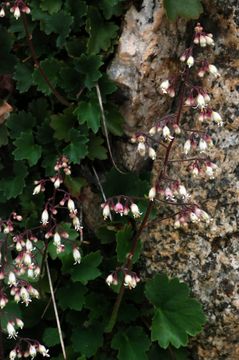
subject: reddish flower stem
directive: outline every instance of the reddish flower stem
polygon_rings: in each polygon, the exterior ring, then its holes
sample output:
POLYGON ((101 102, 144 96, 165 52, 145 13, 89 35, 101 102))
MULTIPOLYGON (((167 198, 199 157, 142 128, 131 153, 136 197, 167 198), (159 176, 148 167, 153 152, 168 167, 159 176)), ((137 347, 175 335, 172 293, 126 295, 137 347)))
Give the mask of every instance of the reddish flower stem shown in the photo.
POLYGON ((36 68, 38 69, 41 75, 51 90, 54 95, 61 104, 67 107, 71 106, 70 102, 61 95, 54 87, 51 83, 43 68, 41 66, 39 61, 38 60, 32 40, 32 36, 30 33, 26 16, 25 14, 22 14, 23 23, 29 48, 36 68))

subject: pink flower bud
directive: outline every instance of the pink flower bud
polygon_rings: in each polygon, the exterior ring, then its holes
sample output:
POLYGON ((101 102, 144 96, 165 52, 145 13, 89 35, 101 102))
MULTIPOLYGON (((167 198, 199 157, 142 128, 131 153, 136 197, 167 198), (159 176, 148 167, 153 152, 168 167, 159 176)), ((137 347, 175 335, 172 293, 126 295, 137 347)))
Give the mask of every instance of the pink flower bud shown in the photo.
POLYGON ((116 214, 117 213, 121 215, 122 216, 124 212, 124 207, 120 202, 116 202, 118 203, 114 206, 114 210, 116 214))

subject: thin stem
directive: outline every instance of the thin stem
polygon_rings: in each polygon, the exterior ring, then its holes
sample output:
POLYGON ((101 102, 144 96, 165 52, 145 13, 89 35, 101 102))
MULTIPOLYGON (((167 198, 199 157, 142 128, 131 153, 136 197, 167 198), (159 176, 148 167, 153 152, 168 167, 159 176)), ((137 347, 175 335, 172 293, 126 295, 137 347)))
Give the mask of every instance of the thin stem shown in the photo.
MULTIPOLYGON (((144 228, 145 227, 151 212, 153 205, 153 203, 154 202, 150 201, 141 224, 133 240, 132 246, 126 261, 124 268, 130 270, 132 266, 132 262, 133 256, 137 247, 138 242, 141 234, 144 228)), ((124 284, 123 281, 122 282, 119 293, 115 302, 112 312, 111 317, 107 326, 105 332, 111 333, 115 325, 117 319, 118 313, 125 290, 124 284)))
POLYGON ((62 105, 69 107, 71 106, 71 103, 66 99, 55 89, 44 70, 41 66, 36 53, 32 40, 32 35, 29 30, 27 19, 25 14, 22 14, 22 17, 25 31, 28 44, 35 66, 39 71, 46 83, 49 87, 54 95, 62 105))
POLYGON ((107 127, 105 114, 103 106, 102 98, 99 86, 97 83, 96 87, 97 95, 100 108, 101 112, 103 127, 104 133, 106 140, 107 145, 111 160, 113 165, 118 172, 122 174, 125 174, 125 172, 121 171, 116 164, 114 159, 113 156, 109 139, 108 131, 107 127))
POLYGON ((45 265, 46 263, 46 267, 48 279, 51 295, 56 320, 58 331, 59 336, 62 350, 64 360, 67 360, 66 352, 63 338, 59 316, 55 298, 55 296, 52 281, 48 263, 46 259, 45 265))

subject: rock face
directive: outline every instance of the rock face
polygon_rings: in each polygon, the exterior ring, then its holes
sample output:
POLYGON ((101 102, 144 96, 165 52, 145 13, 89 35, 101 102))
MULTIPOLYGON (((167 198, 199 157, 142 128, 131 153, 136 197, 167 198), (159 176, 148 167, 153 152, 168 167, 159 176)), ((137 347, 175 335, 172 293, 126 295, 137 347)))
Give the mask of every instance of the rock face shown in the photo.
MULTIPOLYGON (((192 342, 192 358, 199 360, 239 360, 239 290, 238 285, 239 275, 239 209, 238 205, 239 195, 239 114, 238 107, 239 99, 238 92, 239 88, 238 73, 239 64, 238 27, 238 1, 206 0, 204 4, 205 12, 200 20, 206 31, 214 34, 216 45, 210 56, 210 61, 218 67, 221 76, 217 81, 205 80, 204 84, 212 96, 212 107, 222 115, 224 123, 223 128, 213 129, 214 133, 213 138, 216 145, 210 156, 220 167, 220 171, 215 180, 194 180, 189 177, 184 166, 178 164, 172 169, 172 173, 182 180, 192 194, 193 198, 203 204, 202 208, 211 214, 213 221, 209 227, 190 225, 187 229, 179 230, 174 229, 172 220, 151 224, 147 230, 144 257, 147 275, 163 270, 172 276, 177 276, 189 284, 194 294, 202 303, 208 318, 208 322, 203 333, 192 342)), ((169 111, 173 103, 172 99, 160 95, 159 86, 163 79, 178 68, 178 59, 184 49, 192 24, 187 24, 185 20, 179 20, 175 23, 170 23, 166 17, 160 0, 145 0, 139 10, 132 6, 127 12, 117 52, 109 70, 110 75, 119 85, 127 99, 122 107, 122 112, 126 120, 126 132, 130 135, 138 130, 149 129, 152 123, 169 111)), ((125 163, 131 170, 135 161, 135 151, 131 144, 125 144, 123 150, 125 163)), ((153 174, 156 175, 161 165, 159 160, 154 163, 153 174)), ((179 149, 175 147, 174 156, 180 156, 179 149)), ((160 216, 164 214, 164 210, 159 209, 160 216)), ((163 150, 159 149, 159 155, 163 150)))

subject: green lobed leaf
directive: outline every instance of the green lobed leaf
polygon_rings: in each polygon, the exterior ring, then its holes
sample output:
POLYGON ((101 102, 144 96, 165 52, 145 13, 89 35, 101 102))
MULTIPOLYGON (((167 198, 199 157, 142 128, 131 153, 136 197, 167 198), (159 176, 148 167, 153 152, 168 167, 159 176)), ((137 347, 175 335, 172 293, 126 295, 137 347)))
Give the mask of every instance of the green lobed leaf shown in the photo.
POLYGON ((70 144, 66 146, 63 150, 63 152, 70 160, 72 163, 77 164, 87 155, 88 151, 88 149, 87 144, 89 140, 86 134, 82 133, 79 130, 73 129, 70 132, 70 144))
POLYGON ((123 0, 101 0, 101 1, 99 4, 100 8, 101 8, 106 19, 110 19, 113 15, 120 15, 122 12, 122 4, 123 0))
POLYGON ((66 176, 64 180, 64 184, 67 188, 69 192, 72 196, 77 198, 80 194, 82 188, 87 185, 87 184, 86 180, 82 177, 78 177, 66 176))
MULTIPOLYGON (((44 330, 43 337, 43 341, 46 346, 51 347, 60 344, 60 340, 58 330, 59 329, 50 327, 44 330)), ((64 333, 63 336, 64 338, 64 333)))
POLYGON ((63 113, 55 115, 55 114, 51 116, 50 126, 54 131, 54 138, 58 140, 62 140, 69 141, 70 139, 70 131, 71 131, 75 121, 76 120, 72 112, 72 108, 67 108, 63 113))
POLYGON ((20 111, 17 113, 12 113, 6 122, 6 125, 10 131, 9 132, 11 138, 17 138, 20 134, 22 132, 29 131, 33 128, 36 123, 36 119, 35 118, 30 112, 20 111))
POLYGON ((118 350, 117 359, 122 360, 147 360, 146 352, 149 348, 150 344, 150 341, 148 337, 141 327, 136 326, 134 327, 130 327, 125 330, 121 330, 113 337, 112 344, 112 348, 118 350))
POLYGON ((71 278, 73 282, 78 282, 78 281, 85 285, 86 283, 87 285, 88 281, 96 279, 101 273, 101 272, 98 268, 102 260, 102 257, 99 250, 95 252, 91 252, 91 253, 85 256, 84 256, 79 266, 75 266, 70 272, 71 274, 71 278))
POLYGON ((86 123, 89 129, 90 128, 95 134, 99 130, 100 124, 100 116, 101 118, 100 108, 97 100, 93 99, 88 100, 90 101, 81 101, 75 110, 74 113, 77 117, 78 120, 80 124, 82 124, 86 123))
POLYGON ((73 22, 73 17, 69 14, 64 11, 60 11, 48 17, 46 21, 45 22, 45 33, 48 35, 52 33, 54 33, 58 34, 57 40, 56 41, 56 45, 61 48, 64 44, 66 39, 70 32, 71 26, 73 22))
POLYGON ((202 311, 201 305, 194 299, 189 296, 189 287, 184 283, 180 283, 177 278, 169 280, 166 275, 162 274, 157 275, 146 283, 145 294, 148 299, 155 307, 155 312, 152 323, 151 334, 151 339, 158 342, 161 347, 165 349, 171 344, 175 347, 186 346, 188 341, 188 335, 194 336, 202 330, 202 326, 205 322, 205 317, 202 311))
POLYGON ((84 81, 85 86, 89 89, 91 89, 96 83, 100 78, 102 75, 99 69, 102 65, 103 63, 100 56, 98 55, 88 55, 82 54, 79 59, 78 59, 76 64, 75 67, 79 73, 83 75, 84 81))
POLYGON ((111 305, 109 299, 104 295, 106 294, 102 294, 97 291, 98 292, 91 292, 87 294, 85 304, 85 308, 89 310, 88 321, 91 323, 95 323, 95 321, 101 319, 101 321, 107 321, 107 318, 111 310, 111 305))
POLYGON ((203 11, 203 6, 202 8, 201 0, 164 0, 164 5, 166 12, 167 15, 170 20, 175 21, 178 17, 182 17, 188 19, 197 19, 203 11))
POLYGON ((81 311, 85 303, 85 295, 87 291, 87 288, 80 283, 69 283, 57 291, 57 297, 59 306, 64 310, 69 309, 74 310, 81 311))
POLYGON ((27 160, 30 166, 32 166, 36 164, 40 158, 41 156, 42 150, 40 145, 35 144, 32 132, 28 131, 28 132, 21 133, 19 137, 14 141, 14 146, 15 144, 16 148, 13 152, 15 160, 27 160))
MULTIPOLYGON (((40 62, 40 64, 44 71, 52 86, 56 88, 58 78, 58 74, 60 69, 60 63, 56 60, 52 58, 48 58, 40 62)), ((44 78, 42 76, 38 68, 37 67, 34 71, 33 76, 33 81, 34 83, 37 87, 39 91, 46 95, 51 95, 52 91, 49 86, 46 82, 44 78)))
POLYGON ((28 174, 28 172, 24 162, 20 161, 15 161, 13 167, 13 176, 6 176, 0 180, 0 190, 4 195, 6 200, 8 200, 12 198, 15 198, 23 192, 23 188, 25 187, 25 179, 28 174))
POLYGON ((93 326, 87 327, 89 328, 83 327, 75 328, 72 333, 71 341, 75 352, 80 352, 81 354, 86 356, 86 358, 90 358, 91 356, 95 355, 98 348, 102 346, 103 342, 103 329, 101 324, 100 323, 98 324, 93 326))
POLYGON ((0 75, 4 75, 13 73, 14 72, 14 68, 16 61, 16 57, 10 53, 12 49, 14 39, 12 35, 3 27, 1 25, 0 30, 0 41, 1 47, 0 68, 0 75))
POLYGON ((113 23, 108 21, 106 23, 97 8, 90 5, 88 9, 87 24, 87 30, 89 34, 88 48, 88 52, 92 54, 97 54, 102 50, 107 51, 110 46, 112 41, 117 35, 118 26, 113 23))
MULTIPOLYGON (((116 237, 117 247, 116 245, 117 258, 118 262, 123 263, 124 263, 132 247, 133 233, 133 231, 131 225, 125 225, 123 229, 117 232, 116 237)), ((133 262, 134 263, 138 261, 141 251, 142 245, 143 244, 139 241, 132 260, 133 262)))
POLYGON ((49 14, 53 14, 58 12, 61 9, 62 5, 62 0, 40 0, 40 8, 44 11, 50 12, 49 13, 49 14))
POLYGON ((161 348, 156 344, 154 343, 149 353, 149 359, 147 360, 156 360, 154 359, 161 360, 189 360, 188 353, 187 349, 183 348, 176 349, 172 347, 169 349, 165 350, 161 348))
POLYGON ((73 27, 76 32, 79 30, 81 30, 81 26, 85 23, 85 19, 87 14, 87 4, 85 0, 68 0, 66 6, 68 6, 68 8, 71 14, 74 14, 74 20, 73 27))
POLYGON ((104 143, 104 139, 102 137, 98 136, 91 136, 90 139, 88 147, 88 158, 91 160, 100 159, 98 160, 103 160, 107 159, 107 150, 102 144, 104 143))
POLYGON ((24 63, 18 62, 15 67, 15 71, 13 75, 13 77, 16 81, 16 86, 17 90, 21 93, 27 92, 31 86, 32 84, 32 68, 24 63))

